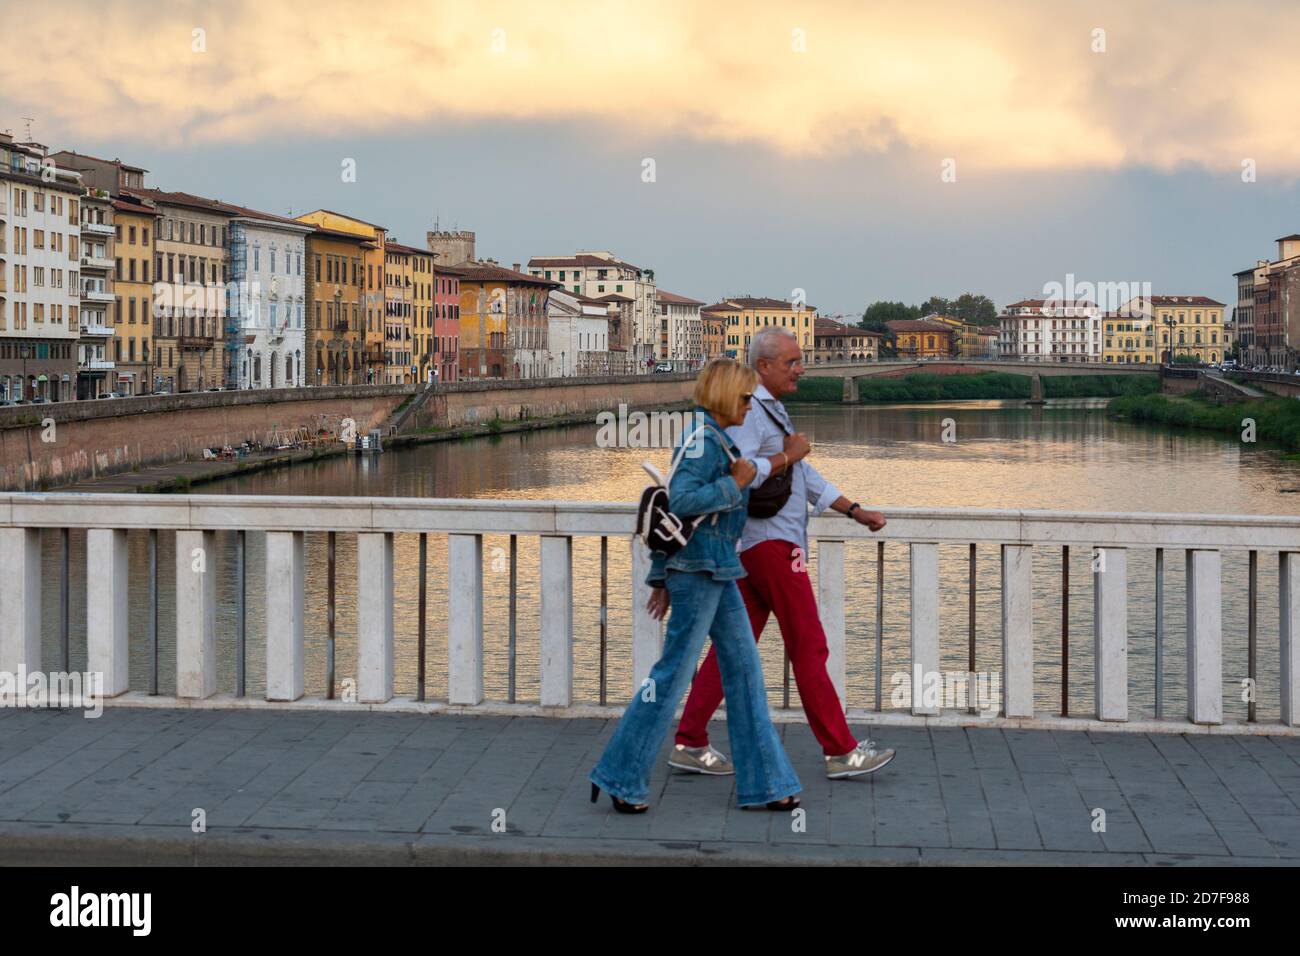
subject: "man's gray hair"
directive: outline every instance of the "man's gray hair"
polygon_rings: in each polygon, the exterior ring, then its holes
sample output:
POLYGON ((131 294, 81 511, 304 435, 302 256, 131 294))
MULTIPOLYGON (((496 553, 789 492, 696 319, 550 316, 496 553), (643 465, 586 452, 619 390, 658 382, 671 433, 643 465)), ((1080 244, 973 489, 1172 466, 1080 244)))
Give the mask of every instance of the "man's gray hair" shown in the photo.
POLYGON ((749 366, 756 368, 759 358, 774 358, 780 347, 780 338, 789 338, 797 344, 797 338, 789 329, 778 326, 766 326, 752 337, 749 352, 749 366))

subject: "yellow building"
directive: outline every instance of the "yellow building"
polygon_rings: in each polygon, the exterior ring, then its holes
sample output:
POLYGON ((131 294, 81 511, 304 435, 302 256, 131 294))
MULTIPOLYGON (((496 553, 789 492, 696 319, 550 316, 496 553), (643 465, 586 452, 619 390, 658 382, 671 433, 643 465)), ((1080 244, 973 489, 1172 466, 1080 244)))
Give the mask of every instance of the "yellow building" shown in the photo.
POLYGON ((1138 310, 1135 301, 1132 311, 1127 306, 1115 312, 1104 313, 1102 320, 1102 362, 1112 364, 1148 364, 1156 362, 1156 348, 1152 322, 1150 315, 1138 310))
POLYGON ((1230 347, 1223 316, 1225 304, 1203 296, 1176 296, 1161 295, 1151 297, 1146 310, 1153 317, 1159 360, 1165 361, 1182 356, 1193 356, 1203 363, 1216 363, 1222 361, 1230 347))
POLYGON ((154 233, 154 281, 165 284, 156 289, 151 331, 154 385, 172 392, 201 391, 225 385, 233 376, 224 339, 228 306, 226 292, 229 275, 228 227, 233 214, 231 208, 220 202, 186 193, 139 188, 122 191, 122 198, 150 204, 157 212, 154 233))
POLYGON ((981 359, 991 357, 996 350, 996 344, 991 350, 988 339, 989 331, 973 323, 964 321, 954 316, 938 314, 923 316, 923 321, 936 321, 948 326, 952 331, 956 357, 967 359, 981 359))
POLYGON ((746 362, 750 343, 755 334, 763 328, 771 326, 782 327, 794 334, 799 345, 810 361, 815 348, 815 308, 806 304, 797 305, 789 301, 763 297, 730 297, 701 309, 702 316, 706 313, 726 319, 725 355, 746 362))
POLYGON ((362 246, 362 260, 363 279, 361 309, 364 374, 360 381, 364 383, 379 383, 384 381, 386 289, 384 276, 385 262, 386 228, 366 221, 329 210, 320 209, 297 217, 299 221, 306 222, 330 231, 357 235, 365 241, 362 246))
POLYGON ((338 232, 318 227, 306 237, 306 269, 304 295, 306 311, 304 351, 304 382, 314 385, 364 384, 368 367, 365 362, 362 305, 364 298, 364 256, 372 242, 353 232, 338 232))
POLYGON ((127 394, 141 394, 152 390, 155 351, 152 320, 154 247, 153 242, 156 231, 157 211, 145 202, 125 196, 113 201, 115 269, 114 276, 115 311, 114 319, 113 360, 116 366, 117 390, 127 394))
POLYGON ((387 383, 422 382, 426 380, 432 357, 430 341, 433 333, 434 281, 433 271, 435 256, 431 251, 403 245, 388 241, 386 245, 385 379, 387 383))

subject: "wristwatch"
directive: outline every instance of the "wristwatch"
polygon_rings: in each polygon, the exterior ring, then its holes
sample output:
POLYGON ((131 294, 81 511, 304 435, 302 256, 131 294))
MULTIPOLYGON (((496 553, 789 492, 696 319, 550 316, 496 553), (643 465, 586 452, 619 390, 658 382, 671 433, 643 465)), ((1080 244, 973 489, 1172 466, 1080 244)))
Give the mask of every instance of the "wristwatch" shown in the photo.
POLYGON ((845 513, 846 517, 853 520, 854 515, 854 511, 859 509, 860 505, 856 502, 853 502, 849 507, 845 513))

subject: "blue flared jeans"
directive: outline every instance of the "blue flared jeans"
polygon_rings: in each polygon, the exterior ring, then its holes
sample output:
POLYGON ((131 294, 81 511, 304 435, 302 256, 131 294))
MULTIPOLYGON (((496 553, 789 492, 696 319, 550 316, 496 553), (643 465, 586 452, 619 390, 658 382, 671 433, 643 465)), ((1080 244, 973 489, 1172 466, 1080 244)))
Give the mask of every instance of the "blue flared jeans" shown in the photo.
POLYGON ((740 806, 760 805, 798 793, 802 787, 772 724, 758 650, 735 580, 715 581, 709 572, 669 571, 665 579, 672 605, 662 654, 627 708, 589 780, 608 793, 631 803, 647 803, 651 771, 674 719, 675 711, 691 680, 706 637, 711 638, 716 650, 726 702, 727 725, 735 768, 737 797, 740 806))

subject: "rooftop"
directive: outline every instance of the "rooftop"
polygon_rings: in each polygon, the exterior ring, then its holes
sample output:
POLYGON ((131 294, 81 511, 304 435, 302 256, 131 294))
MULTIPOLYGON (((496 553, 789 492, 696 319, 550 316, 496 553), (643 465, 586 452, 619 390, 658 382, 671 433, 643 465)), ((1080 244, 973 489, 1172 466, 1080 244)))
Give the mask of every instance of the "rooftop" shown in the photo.
POLYGON ((50 155, 63 155, 72 156, 97 162, 115 165, 121 168, 132 172, 147 173, 147 169, 127 163, 116 158, 110 160, 88 154, 81 153, 71 150, 61 150, 50 155))
POLYGON ((698 306, 705 305, 702 301, 672 293, 662 289, 656 289, 656 300, 672 304, 698 306))
POLYGON ((461 263, 456 267, 460 272, 461 277, 470 281, 502 281, 556 287, 560 287, 559 283, 503 267, 493 262, 480 260, 461 263))
POLYGON ((633 270, 639 272, 644 271, 639 267, 615 258, 608 258, 588 253, 579 253, 572 256, 550 257, 532 257, 527 264, 529 268, 564 268, 581 267, 604 268, 619 267, 633 270))
POLYGON ((801 306, 797 307, 790 301, 768 297, 734 296, 705 307, 706 311, 722 311, 729 312, 761 309, 787 311, 816 311, 814 307, 806 303, 801 306))
POLYGON ((952 327, 943 323, 922 319, 917 320, 901 320, 885 322, 886 326, 893 332, 923 332, 930 331, 952 334, 952 327))

